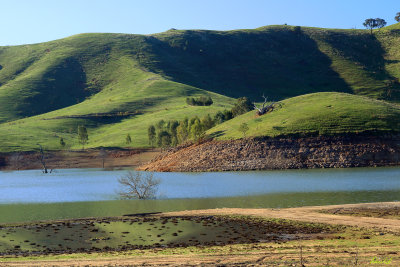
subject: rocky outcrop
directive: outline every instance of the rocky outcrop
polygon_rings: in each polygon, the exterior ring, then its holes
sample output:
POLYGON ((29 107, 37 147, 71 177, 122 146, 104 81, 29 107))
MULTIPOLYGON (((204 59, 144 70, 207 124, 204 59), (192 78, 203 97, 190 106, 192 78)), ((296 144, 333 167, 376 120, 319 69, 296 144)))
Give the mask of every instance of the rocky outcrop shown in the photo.
POLYGON ((147 164, 140 167, 139 170, 158 171, 190 172, 207 171, 227 171, 250 170, 282 169, 317 168, 337 168, 400 165, 400 135, 373 136, 347 135, 349 136, 324 136, 301 138, 260 138, 225 141, 210 141, 200 144, 182 146, 168 151, 157 157, 147 164))

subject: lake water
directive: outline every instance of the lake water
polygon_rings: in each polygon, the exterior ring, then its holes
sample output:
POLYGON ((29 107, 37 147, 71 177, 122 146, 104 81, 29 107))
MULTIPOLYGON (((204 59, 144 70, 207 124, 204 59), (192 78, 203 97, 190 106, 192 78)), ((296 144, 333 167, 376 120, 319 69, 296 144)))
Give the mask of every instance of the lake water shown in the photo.
POLYGON ((185 173, 157 173, 153 175, 161 180, 159 191, 159 200, 134 200, 130 201, 118 200, 118 192, 121 188, 117 180, 128 171, 104 171, 100 169, 63 169, 51 174, 44 174, 39 170, 0 172, 0 222, 9 222, 99 216, 116 216, 131 213, 226 207, 247 207, 251 208, 272 207, 291 207, 309 205, 320 205, 365 202, 390 201, 400 201, 400 168, 396 167, 386 168, 321 169, 307 170, 263 171, 243 172, 185 173))

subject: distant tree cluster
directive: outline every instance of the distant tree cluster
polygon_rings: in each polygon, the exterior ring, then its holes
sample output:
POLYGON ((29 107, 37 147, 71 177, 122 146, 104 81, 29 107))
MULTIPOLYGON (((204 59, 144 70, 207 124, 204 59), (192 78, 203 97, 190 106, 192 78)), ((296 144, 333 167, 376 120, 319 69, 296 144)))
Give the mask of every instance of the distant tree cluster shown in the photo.
POLYGON ((400 12, 397 12, 395 18, 394 19, 398 22, 400 22, 400 12))
POLYGON ((205 131, 209 129, 214 126, 214 122, 210 115, 207 115, 202 118, 196 117, 190 119, 186 118, 181 121, 173 120, 167 121, 161 120, 155 125, 150 125, 148 129, 148 134, 149 144, 152 146, 156 146, 164 148, 179 145, 177 144, 183 143, 190 139, 191 140, 197 141, 201 140, 204 136, 205 131))
POLYGON ((187 117, 180 121, 174 120, 167 121, 161 120, 154 125, 150 125, 148 128, 148 137, 149 143, 152 147, 156 146, 164 148, 178 145, 190 140, 197 142, 204 139, 206 131, 218 124, 219 124, 252 110, 252 103, 245 97, 243 97, 238 99, 234 106, 231 110, 218 111, 214 116, 208 114, 201 118, 197 116, 189 119, 187 117))
POLYGON ((186 102, 188 105, 197 106, 209 106, 213 104, 213 101, 211 97, 209 96, 201 96, 198 98, 188 98, 187 97, 186 102))

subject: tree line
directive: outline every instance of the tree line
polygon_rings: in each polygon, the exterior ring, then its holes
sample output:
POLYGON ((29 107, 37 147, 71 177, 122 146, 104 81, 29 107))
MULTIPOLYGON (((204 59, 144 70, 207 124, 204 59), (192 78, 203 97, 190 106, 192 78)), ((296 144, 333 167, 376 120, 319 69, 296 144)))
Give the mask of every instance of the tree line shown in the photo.
POLYGON ((155 125, 150 125, 148 128, 148 138, 150 146, 154 147, 156 146, 164 148, 178 145, 190 140, 191 141, 198 142, 204 139, 206 131, 216 125, 224 122, 253 109, 252 103, 250 101, 246 96, 238 99, 233 108, 229 110, 220 111, 212 116, 208 114, 201 118, 197 116, 190 118, 187 117, 182 120, 171 120, 167 121, 163 120, 158 121, 155 125))

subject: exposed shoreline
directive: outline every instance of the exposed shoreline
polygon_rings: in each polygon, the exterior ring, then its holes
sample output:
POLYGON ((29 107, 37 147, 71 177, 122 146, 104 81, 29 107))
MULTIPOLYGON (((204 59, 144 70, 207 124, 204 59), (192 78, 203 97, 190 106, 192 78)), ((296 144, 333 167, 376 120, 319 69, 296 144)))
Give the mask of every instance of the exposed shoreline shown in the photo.
POLYGON ((339 136, 326 136, 291 138, 252 138, 224 141, 213 140, 202 143, 177 147, 161 154, 148 163, 138 168, 140 170, 163 172, 192 172, 215 171, 239 171, 281 169, 328 168, 395 166, 400 165, 400 136, 394 135, 379 136, 375 135, 359 135, 351 134, 339 136))
MULTIPOLYGON (((46 165, 49 170, 54 169, 83 168, 103 168, 103 158, 101 155, 100 149, 89 149, 85 150, 61 151, 50 151, 46 152, 46 165)), ((104 169, 134 168, 148 161, 160 153, 158 149, 142 149, 134 148, 130 149, 116 148, 105 148, 104 165, 104 169)), ((0 153, 0 171, 23 170, 42 169, 42 166, 38 158, 39 152, 29 151, 27 152, 18 152, 19 158, 16 160, 11 158, 17 153, 0 153)))

